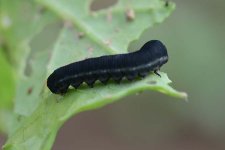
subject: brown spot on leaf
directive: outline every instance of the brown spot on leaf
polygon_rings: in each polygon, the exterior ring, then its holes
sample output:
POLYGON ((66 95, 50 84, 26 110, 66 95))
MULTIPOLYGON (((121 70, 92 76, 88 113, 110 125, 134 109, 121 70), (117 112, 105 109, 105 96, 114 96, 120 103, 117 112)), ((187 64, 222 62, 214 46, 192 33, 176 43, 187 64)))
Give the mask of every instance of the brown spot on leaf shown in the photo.
POLYGON ((34 88, 30 87, 27 89, 27 94, 30 95, 32 93, 33 89, 34 88))
POLYGON ((129 8, 125 11, 125 15, 128 22, 129 20, 129 22, 134 20, 135 18, 135 13, 133 9, 129 8))
POLYGON ((78 38, 81 39, 86 35, 82 32, 79 32, 78 34, 78 38))

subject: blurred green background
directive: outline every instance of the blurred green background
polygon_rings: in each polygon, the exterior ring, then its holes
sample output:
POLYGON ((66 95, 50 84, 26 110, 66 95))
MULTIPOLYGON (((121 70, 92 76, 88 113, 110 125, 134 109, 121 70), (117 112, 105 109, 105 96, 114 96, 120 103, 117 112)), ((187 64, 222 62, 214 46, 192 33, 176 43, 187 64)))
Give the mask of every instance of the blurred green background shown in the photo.
MULTIPOLYGON (((162 150, 160 149, 183 150, 187 149, 206 150, 221 150, 225 149, 225 53, 225 0, 219 0, 210 1, 202 0, 191 0, 187 1, 183 0, 173 0, 177 5, 176 9, 166 21, 146 31, 138 41, 133 42, 130 46, 131 50, 138 49, 142 44, 151 39, 160 39, 167 45, 170 58, 169 62, 161 69, 168 74, 169 78, 173 81, 172 86, 176 88, 187 92, 189 96, 189 101, 187 102, 157 93, 148 91, 134 96, 130 96, 121 101, 98 110, 82 113, 69 121, 62 127, 57 137, 53 150, 60 150, 64 149, 69 150, 77 149, 106 150, 126 150, 147 149, 162 150)), ((92 10, 107 6, 116 1, 109 1, 99 0, 93 4, 92 10)), ((4 140, 4 136, 0 136, 0 146, 2 146, 4 140)), ((3 88, 5 84, 0 83, 3 88)))

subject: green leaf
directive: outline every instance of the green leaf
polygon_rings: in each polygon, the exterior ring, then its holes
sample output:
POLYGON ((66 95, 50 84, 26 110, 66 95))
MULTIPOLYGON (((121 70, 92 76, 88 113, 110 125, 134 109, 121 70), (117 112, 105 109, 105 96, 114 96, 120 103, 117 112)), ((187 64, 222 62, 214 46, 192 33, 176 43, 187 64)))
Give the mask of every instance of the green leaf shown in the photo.
POLYGON ((67 119, 80 112, 98 108, 116 101, 128 95, 146 90, 154 90, 176 97, 185 98, 187 94, 176 91, 168 85, 171 82, 165 73, 161 72, 161 78, 153 74, 151 74, 143 80, 137 80, 133 82, 124 81, 121 85, 110 83, 105 86, 97 82, 94 88, 88 88, 84 84, 79 90, 70 89, 66 95, 62 96, 52 94, 47 88, 45 84, 45 80, 50 73, 58 67, 72 62, 90 57, 98 56, 107 54, 126 53, 128 45, 130 42, 138 38, 145 29, 155 24, 163 21, 171 12, 175 8, 172 2, 167 8, 164 2, 159 0, 125 1, 121 1, 111 8, 97 12, 89 11, 90 1, 81 1, 69 0, 65 1, 51 0, 38 0, 38 3, 44 5, 48 9, 53 11, 61 17, 66 20, 54 48, 50 54, 50 59, 48 59, 48 51, 37 53, 33 59, 32 68, 37 67, 37 71, 33 73, 30 77, 24 80, 25 85, 19 89, 16 99, 21 99, 15 105, 17 114, 24 116, 16 131, 12 133, 4 146, 4 150, 10 150, 14 149, 21 150, 27 149, 38 150, 50 150, 59 129, 67 119), (131 20, 127 20, 126 11, 131 10, 136 14, 131 20), (34 89, 31 94, 25 94, 30 83, 34 89), (28 104, 28 100, 32 101, 28 104), (25 101, 20 101, 25 98, 25 101), (32 108, 34 104, 35 109, 32 108), (37 103, 34 99, 38 101, 37 103))
POLYGON ((15 115, 14 112, 13 113, 11 109, 7 109, 1 108, 0 111, 0 131, 5 134, 10 135, 17 129, 20 123, 19 120, 22 118, 20 117, 15 115))
POLYGON ((19 81, 18 87, 15 100, 15 107, 14 111, 18 114, 23 116, 27 116, 31 115, 33 111, 37 108, 41 100, 42 100, 41 95, 42 91, 46 81, 45 82, 46 74, 47 74, 46 71, 45 65, 47 64, 48 60, 48 51, 43 51, 45 52, 39 52, 35 54, 30 62, 32 71, 31 75, 28 77, 22 77, 19 81))
POLYGON ((1 65, 0 74, 0 84, 1 82, 0 89, 0 109, 3 108, 8 108, 12 107, 12 104, 13 96, 15 92, 15 81, 14 79, 12 67, 10 65, 7 61, 5 55, 3 53, 1 47, 0 49, 0 67, 1 65))
POLYGON ((7 49, 6 49, 9 56, 7 57, 9 58, 11 63, 19 74, 19 75, 23 76, 23 72, 26 66, 27 56, 28 58, 31 50, 31 49, 29 45, 30 40, 38 33, 42 30, 44 26, 55 19, 52 14, 47 11, 43 12, 40 12, 42 8, 34 3, 33 1, 29 0, 19 0, 21 1, 13 0, 10 1, 6 0, 1 0, 0 5, 0 33, 1 33, 7 49))
MULTIPOLYGON (((31 49, 30 43, 34 36, 36 35, 47 25, 58 20, 57 17, 48 11, 43 10, 43 7, 29 0, 23 0, 17 1, 15 0, 11 1, 5 0, 1 0, 0 11, 0 31, 4 37, 3 41, 6 46, 5 51, 7 51, 8 57, 11 64, 14 68, 15 72, 17 72, 16 77, 17 78, 16 87, 17 88, 16 93, 11 94, 12 96, 16 95, 15 102, 15 112, 17 112, 18 106, 22 107, 27 106, 28 109, 35 110, 38 105, 40 101, 39 94, 42 89, 44 81, 46 75, 45 72, 40 72, 43 74, 36 73, 38 70, 33 69, 31 77, 25 73, 30 64, 34 63, 39 70, 38 66, 43 67, 47 63, 48 51, 44 56, 39 62, 31 61, 37 57, 41 56, 36 56, 39 52, 35 49, 31 49), (43 82, 29 82, 33 78, 34 78, 43 82), (40 92, 34 93, 35 90, 40 92), (33 93, 29 94, 29 91, 33 93), (24 105, 22 104, 27 103, 24 105)), ((19 115, 23 115, 26 116, 26 111, 19 115)), ((5 80, 5 82, 11 82, 9 80, 5 80)), ((7 83, 3 84, 7 87, 7 83)))
MULTIPOLYGON (((14 113, 14 110, 12 110, 12 103, 14 97, 16 104, 22 97, 23 93, 19 93, 21 88, 25 89, 24 84, 24 79, 28 77, 24 73, 29 62, 28 61, 36 50, 32 50, 30 46, 30 42, 34 36, 38 33, 48 24, 57 20, 56 16, 51 13, 47 11, 42 12, 42 7, 29 0, 19 0, 21 1, 14 0, 10 1, 6 0, 0 0, 0 46, 2 47, 0 55, 0 67, 1 65, 0 73, 0 101, 0 130, 5 133, 9 135, 18 127, 20 123, 16 120, 19 118, 18 120, 23 120, 22 117, 14 113)), ((34 102, 31 106, 35 108, 34 102)), ((35 100, 33 96, 32 99, 35 100)), ((39 88, 40 90, 43 88, 39 88)))

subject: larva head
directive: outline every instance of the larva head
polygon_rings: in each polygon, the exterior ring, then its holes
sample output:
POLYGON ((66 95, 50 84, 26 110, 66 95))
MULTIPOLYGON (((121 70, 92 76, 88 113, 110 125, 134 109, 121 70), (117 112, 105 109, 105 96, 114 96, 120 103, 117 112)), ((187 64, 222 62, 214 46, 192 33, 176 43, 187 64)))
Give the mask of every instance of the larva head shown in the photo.
POLYGON ((63 94, 67 91, 68 87, 68 85, 64 84, 61 82, 60 83, 61 75, 58 73, 61 73, 57 70, 56 70, 48 77, 47 81, 47 85, 51 92, 57 94, 63 94))
POLYGON ((51 92, 53 93, 57 93, 57 89, 58 89, 56 85, 57 83, 56 84, 57 80, 57 76, 56 78, 55 73, 54 71, 48 78, 47 81, 47 85, 51 92))
POLYGON ((167 50, 165 46, 161 41, 157 40, 152 40, 146 43, 142 46, 141 51, 143 51, 147 52, 152 59, 152 61, 158 61, 159 65, 159 67, 166 63, 168 60, 168 55, 167 50))

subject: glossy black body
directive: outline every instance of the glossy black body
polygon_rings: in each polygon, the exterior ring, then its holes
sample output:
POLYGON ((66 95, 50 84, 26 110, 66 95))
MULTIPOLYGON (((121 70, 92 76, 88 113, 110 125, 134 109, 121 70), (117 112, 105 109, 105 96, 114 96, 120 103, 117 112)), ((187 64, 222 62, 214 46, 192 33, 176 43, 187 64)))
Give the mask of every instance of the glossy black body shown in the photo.
POLYGON ((54 71, 47 79, 47 86, 53 93, 58 94, 62 94, 66 93, 67 89, 71 84, 74 88, 78 88, 84 81, 92 88, 96 80, 100 80, 102 83, 106 83, 111 78, 117 82, 120 82, 123 77, 125 77, 129 80, 132 80, 138 76, 144 77, 150 72, 159 70, 160 67, 168 61, 168 57, 167 50, 163 43, 157 40, 153 40, 144 44, 144 45, 140 50, 126 54, 121 54, 104 56, 93 58, 86 59, 81 61, 75 62, 59 68, 54 71))

